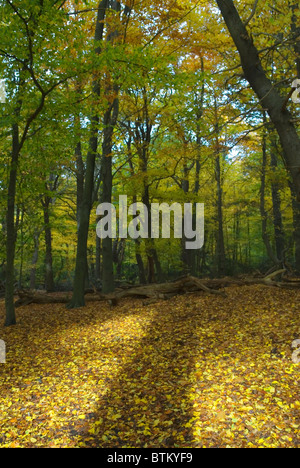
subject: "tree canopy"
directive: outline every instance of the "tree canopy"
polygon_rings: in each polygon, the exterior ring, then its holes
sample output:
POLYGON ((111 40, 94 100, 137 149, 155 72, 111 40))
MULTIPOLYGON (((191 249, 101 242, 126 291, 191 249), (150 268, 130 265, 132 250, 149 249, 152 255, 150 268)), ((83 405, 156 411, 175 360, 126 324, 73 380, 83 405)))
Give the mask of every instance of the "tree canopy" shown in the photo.
POLYGON ((119 282, 158 282, 189 273, 199 277, 220 277, 258 270, 265 274, 270 268, 277 267, 300 271, 299 148, 299 105, 295 88, 300 77, 300 47, 299 8, 298 3, 274 0, 270 3, 248 0, 231 1, 181 0, 162 2, 105 0, 101 1, 1 0, 0 39, 0 78, 5 85, 6 99, 0 105, 0 172, 0 280, 6 291, 7 326, 16 322, 13 299, 16 288, 65 289, 74 291, 71 307, 84 306, 84 292, 88 286, 111 293, 119 282), (143 202, 147 207, 154 203, 205 204, 205 242, 202 249, 187 252, 183 241, 172 234, 170 239, 99 239, 96 235, 98 203, 113 203, 118 210, 119 195, 127 195, 129 203, 143 202))

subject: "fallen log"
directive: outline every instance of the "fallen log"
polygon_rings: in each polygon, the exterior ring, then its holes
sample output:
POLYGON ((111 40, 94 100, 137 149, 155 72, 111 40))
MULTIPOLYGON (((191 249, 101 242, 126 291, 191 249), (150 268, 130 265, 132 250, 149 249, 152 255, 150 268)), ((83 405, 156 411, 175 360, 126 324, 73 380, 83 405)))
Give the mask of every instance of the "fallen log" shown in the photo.
MULTIPOLYGON (((86 302, 91 302, 106 301, 112 307, 118 304, 120 299, 132 297, 145 299, 144 305, 148 305, 163 300, 167 300, 177 295, 195 293, 201 291, 205 293, 226 297, 225 288, 231 286, 241 286, 259 284, 267 286, 289 289, 293 289, 300 288, 300 281, 294 280, 275 281, 274 278, 283 274, 286 270, 279 270, 261 278, 232 278, 228 277, 219 279, 200 279, 190 276, 183 277, 175 281, 159 284, 153 284, 137 286, 126 289, 117 289, 113 294, 103 294, 96 291, 87 293, 85 297, 86 302)), ((72 294, 60 293, 49 294, 33 291, 18 291, 19 298, 16 303, 16 307, 32 304, 61 304, 70 302, 72 294)))
MULTIPOLYGON (((71 300, 73 294, 49 293, 41 293, 34 291, 25 291, 23 290, 18 292, 19 299, 15 303, 15 307, 19 307, 32 304, 68 304, 71 300)), ((85 295, 85 300, 88 302, 95 302, 100 300, 97 293, 90 294, 89 293, 85 295)))
MULTIPOLYGON (((120 299, 130 297, 138 297, 151 300, 165 300, 179 294, 184 294, 188 292, 193 292, 202 291, 211 294, 225 296, 225 292, 214 289, 207 286, 200 280, 196 278, 188 276, 174 282, 158 284, 153 284, 138 286, 123 290, 119 289, 115 293, 109 294, 94 293, 85 295, 86 302, 103 301, 108 301, 109 305, 113 306, 117 304, 120 299)), ((36 304, 48 304, 69 303, 71 299, 71 294, 56 293, 54 294, 41 293, 34 291, 18 291, 19 298, 14 305, 18 307, 35 303, 36 304)))

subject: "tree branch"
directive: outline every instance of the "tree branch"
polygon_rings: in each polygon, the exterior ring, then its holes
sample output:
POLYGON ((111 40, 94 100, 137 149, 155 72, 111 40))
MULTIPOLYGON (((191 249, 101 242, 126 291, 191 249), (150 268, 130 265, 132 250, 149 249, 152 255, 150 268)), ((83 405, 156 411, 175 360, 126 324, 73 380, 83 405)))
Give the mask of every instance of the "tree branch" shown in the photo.
POLYGON ((259 0, 255 0, 255 2, 250 16, 244 23, 245 28, 250 22, 255 15, 257 8, 259 0))

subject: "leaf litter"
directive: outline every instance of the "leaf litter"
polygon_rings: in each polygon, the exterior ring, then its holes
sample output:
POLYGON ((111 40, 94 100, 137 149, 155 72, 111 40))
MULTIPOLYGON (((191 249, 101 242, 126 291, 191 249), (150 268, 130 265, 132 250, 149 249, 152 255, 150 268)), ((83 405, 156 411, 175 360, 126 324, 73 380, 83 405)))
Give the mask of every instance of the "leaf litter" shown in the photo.
MULTIPOLYGON (((18 323, 16 327, 6 328, 0 327, 0 338, 6 342, 6 364, 0 364, 0 448, 37 448, 41 447, 66 448, 80 447, 147 448, 258 448, 299 448, 300 432, 300 397, 299 393, 300 365, 293 362, 291 343, 300 337, 299 302, 300 292, 258 286, 228 287, 226 298, 203 294, 179 296, 144 308, 139 300, 125 300, 116 308, 94 303, 82 309, 70 311, 59 305, 32 305, 18 309, 18 323)), ((0 319, 4 318, 4 305, 0 304, 0 319)))

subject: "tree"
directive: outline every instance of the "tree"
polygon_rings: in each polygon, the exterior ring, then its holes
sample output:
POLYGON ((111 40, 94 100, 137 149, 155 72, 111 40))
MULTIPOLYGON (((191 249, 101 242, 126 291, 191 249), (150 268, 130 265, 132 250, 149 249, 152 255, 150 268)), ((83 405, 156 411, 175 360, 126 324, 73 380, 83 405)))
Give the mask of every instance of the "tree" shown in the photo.
MULTIPOLYGON (((12 142, 9 169, 9 179, 7 197, 6 226, 6 293, 5 297, 6 311, 5 326, 15 325, 16 321, 14 302, 14 286, 15 278, 14 269, 16 240, 15 209, 16 189, 19 159, 35 122, 44 109, 46 101, 54 90, 69 77, 70 69, 65 73, 49 73, 48 56, 40 52, 46 47, 52 25, 45 23, 45 17, 51 17, 53 22, 62 27, 64 26, 60 9, 64 4, 58 5, 49 1, 41 2, 34 0, 34 6, 32 1, 27 1, 18 6, 10 0, 6 0, 5 5, 1 4, 3 25, 0 32, 1 38, 0 57, 3 65, 7 65, 7 77, 12 85, 8 87, 8 105, 4 108, 7 116, 7 123, 11 128, 11 138, 12 142), (15 35, 17 31, 17 41, 15 35)), ((56 67, 59 67, 59 47, 57 52, 53 54, 57 57, 56 67)), ((56 40, 51 37, 51 45, 56 48, 56 40)))
POLYGON ((293 181, 298 198, 300 199, 300 140, 293 122, 293 115, 287 108, 286 103, 286 99, 281 96, 268 77, 264 69, 257 49, 252 38, 247 30, 248 21, 244 24, 232 0, 216 0, 227 27, 238 50, 240 55, 243 70, 246 78, 259 99, 263 108, 267 110, 271 120, 275 127, 280 139, 284 154, 286 166, 289 171, 293 181))
MULTIPOLYGON (((90 119, 90 130, 89 147, 86 162, 86 167, 84 187, 81 204, 79 209, 78 222, 78 231, 77 246, 76 263, 73 293, 72 299, 69 308, 77 308, 85 305, 84 295, 85 285, 85 280, 87 272, 87 246, 90 218, 90 214, 92 207, 92 200, 94 185, 94 179, 95 163, 97 154, 99 125, 100 119, 96 105, 94 105, 94 114, 90 119)), ((108 5, 108 0, 101 0, 98 6, 94 38, 95 55, 100 56, 102 50, 101 43, 103 39, 104 29, 104 21, 108 5)), ((95 75, 93 81, 93 94, 96 100, 99 99, 101 88, 99 77, 95 75)))

